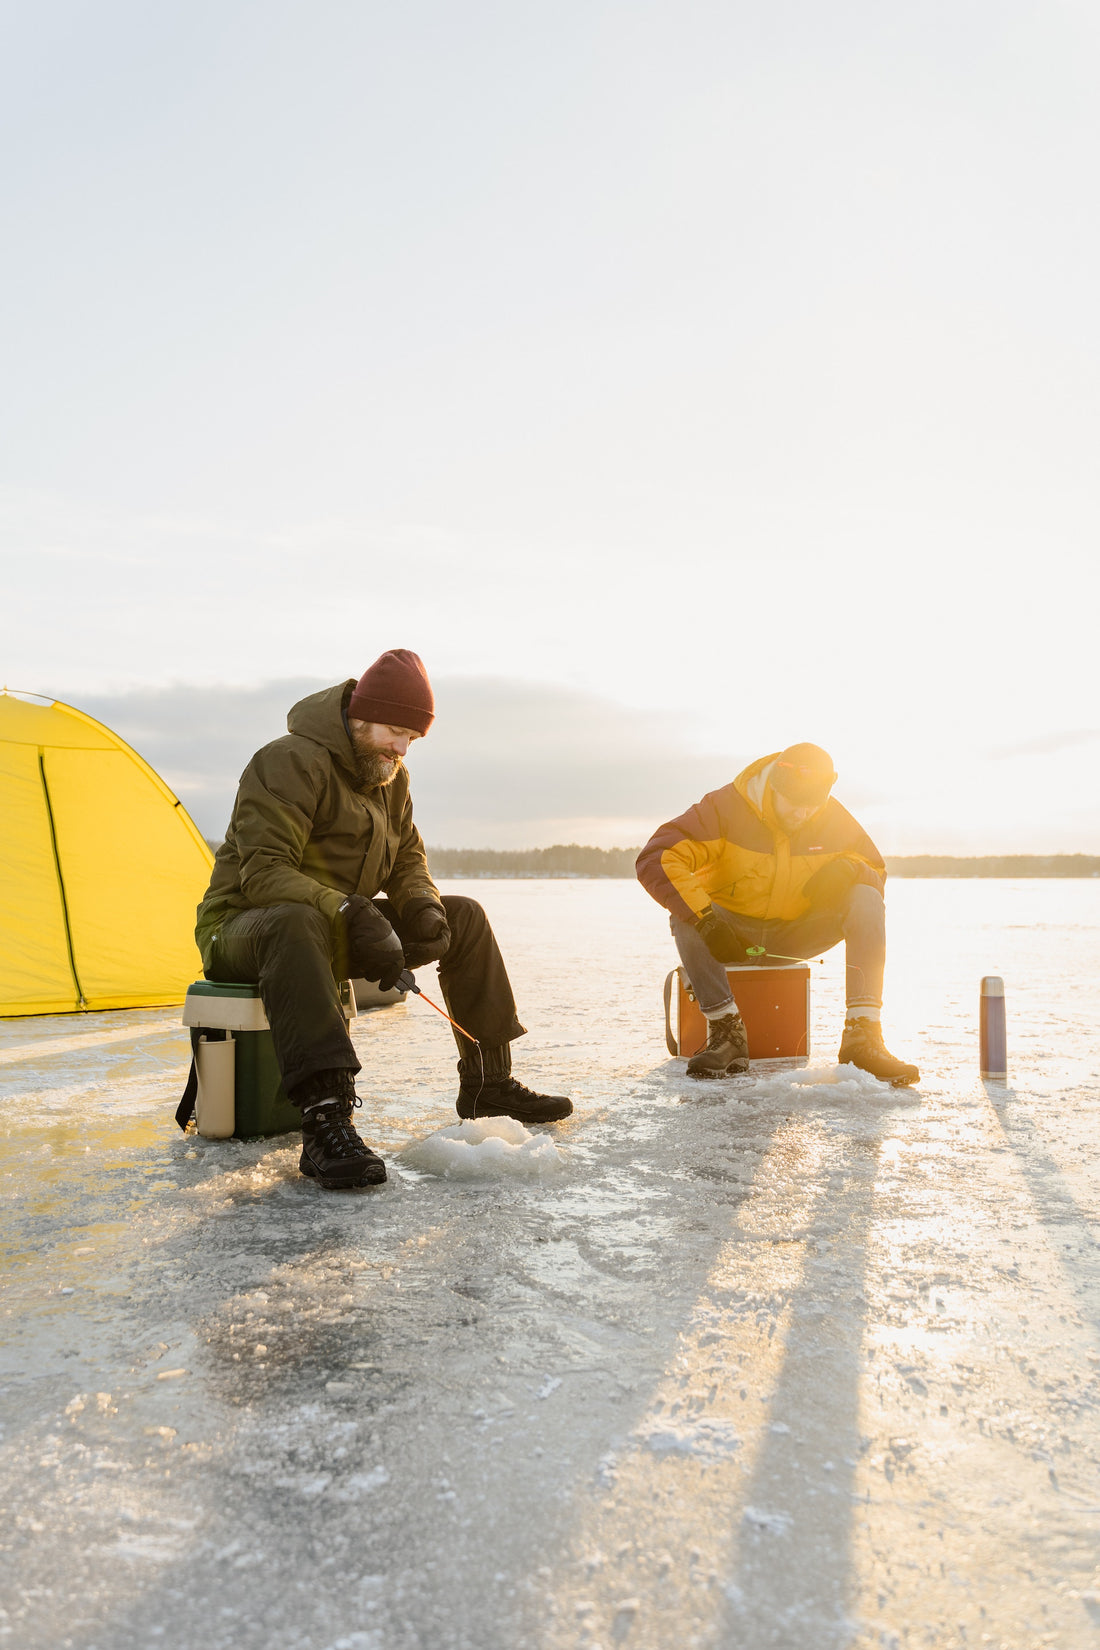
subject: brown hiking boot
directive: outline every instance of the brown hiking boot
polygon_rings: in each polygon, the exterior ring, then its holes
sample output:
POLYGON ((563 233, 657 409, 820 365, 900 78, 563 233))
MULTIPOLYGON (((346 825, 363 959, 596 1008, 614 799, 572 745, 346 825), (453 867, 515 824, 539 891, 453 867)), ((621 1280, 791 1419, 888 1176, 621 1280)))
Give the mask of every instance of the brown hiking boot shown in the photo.
POLYGON ((743 1020, 737 1010, 733 1010, 720 1018, 708 1021, 708 1039, 705 1047, 690 1058, 687 1065, 687 1076, 700 1079, 715 1078, 748 1072, 749 1068, 747 1035, 743 1020))
POLYGON ((880 1022, 862 1017, 846 1019, 838 1059, 841 1064, 849 1063, 894 1086, 906 1086, 919 1081, 919 1070, 915 1065, 899 1060, 886 1049, 880 1022))

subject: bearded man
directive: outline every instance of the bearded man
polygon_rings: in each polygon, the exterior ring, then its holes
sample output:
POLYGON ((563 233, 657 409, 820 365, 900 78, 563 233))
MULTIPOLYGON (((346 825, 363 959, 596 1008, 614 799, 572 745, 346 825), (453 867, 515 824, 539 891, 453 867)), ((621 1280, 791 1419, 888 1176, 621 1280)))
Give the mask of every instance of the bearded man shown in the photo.
POLYGON ((217 853, 210 886, 198 911, 196 936, 208 980, 258 983, 286 1093, 302 1113, 301 1171, 329 1189, 379 1183, 387 1177, 383 1160, 363 1143, 352 1123, 358 1062, 341 1008, 337 981, 359 976, 391 989, 404 971, 436 962, 448 1011, 480 1046, 455 1031, 459 1054, 458 1116, 511 1116, 527 1124, 554 1121, 572 1113, 570 1099, 533 1092, 511 1076, 510 1043, 524 1033, 496 939, 480 904, 465 897, 440 894, 429 874, 424 845, 414 824, 405 757, 411 743, 427 733, 434 719, 434 699, 423 662, 409 649, 386 651, 361 677, 310 695, 291 708, 287 735, 260 749, 242 776, 225 842, 217 853))
POLYGON ((686 1073, 693 1078, 716 1078, 749 1070, 747 1032, 730 990, 726 967, 812 957, 843 940, 846 947, 846 1017, 838 1058, 898 1087, 919 1081, 919 1068, 895 1057, 885 1046, 880 1022, 885 961, 885 864, 875 844, 830 792, 837 777, 829 754, 814 744, 801 743, 753 762, 731 784, 708 794, 679 817, 659 827, 637 859, 637 876, 649 893, 670 912, 671 932, 709 1032, 706 1047, 689 1060, 686 1073))

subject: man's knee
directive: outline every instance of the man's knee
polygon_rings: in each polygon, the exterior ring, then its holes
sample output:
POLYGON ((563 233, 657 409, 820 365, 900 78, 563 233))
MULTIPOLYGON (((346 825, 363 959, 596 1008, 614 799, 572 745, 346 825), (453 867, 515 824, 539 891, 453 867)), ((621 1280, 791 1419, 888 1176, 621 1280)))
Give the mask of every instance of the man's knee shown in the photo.
POLYGON ((879 889, 868 884, 858 883, 850 891, 844 911, 844 927, 846 932, 855 927, 885 931, 885 907, 884 896, 879 889))
POLYGON ((282 905, 268 908, 268 921, 264 923, 260 936, 261 944, 268 948, 307 949, 321 948, 327 953, 330 947, 331 931, 327 918, 314 906, 297 903, 282 905))
POLYGON ((488 926, 488 920, 483 907, 479 902, 466 896, 442 895, 442 900, 448 923, 453 933, 457 935, 461 931, 471 931, 488 926))

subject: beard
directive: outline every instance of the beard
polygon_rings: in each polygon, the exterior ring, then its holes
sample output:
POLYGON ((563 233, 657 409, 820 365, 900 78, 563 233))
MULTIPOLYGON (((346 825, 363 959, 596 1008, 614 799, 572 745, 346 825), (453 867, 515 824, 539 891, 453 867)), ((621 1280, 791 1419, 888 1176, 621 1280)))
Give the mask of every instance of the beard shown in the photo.
POLYGON ((384 751, 352 732, 352 745, 356 771, 360 788, 364 790, 389 785, 403 765, 400 758, 384 751))

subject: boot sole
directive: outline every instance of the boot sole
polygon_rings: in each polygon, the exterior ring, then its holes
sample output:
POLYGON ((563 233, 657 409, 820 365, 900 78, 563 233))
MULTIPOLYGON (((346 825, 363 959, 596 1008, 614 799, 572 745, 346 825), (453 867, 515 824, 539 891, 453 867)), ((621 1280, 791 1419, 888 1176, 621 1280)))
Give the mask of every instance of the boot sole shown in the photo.
POLYGON ((300 1172, 308 1177, 314 1178, 323 1189, 355 1189, 370 1185, 383 1184, 387 1177, 384 1163, 372 1164, 361 1170, 353 1178, 337 1177, 332 1175, 324 1176, 303 1152, 299 1164, 300 1172))
POLYGON ((729 1066, 721 1070, 708 1069, 687 1070, 686 1075, 693 1080, 707 1080, 722 1079, 728 1076, 748 1074, 749 1068, 749 1061, 742 1062, 736 1061, 729 1066))

